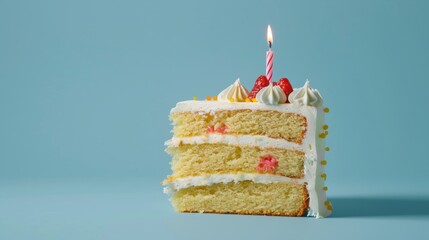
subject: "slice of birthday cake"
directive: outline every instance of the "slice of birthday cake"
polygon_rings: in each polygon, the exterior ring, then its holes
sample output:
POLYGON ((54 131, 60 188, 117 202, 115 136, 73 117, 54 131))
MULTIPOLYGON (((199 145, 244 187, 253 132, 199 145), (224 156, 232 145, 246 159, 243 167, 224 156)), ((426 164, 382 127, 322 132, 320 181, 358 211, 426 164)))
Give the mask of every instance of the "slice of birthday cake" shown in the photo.
POLYGON ((200 101, 195 100, 179 102, 171 111, 170 118, 173 124, 173 138, 166 142, 167 147, 166 151, 172 156, 172 174, 163 182, 165 186, 164 191, 171 196, 171 202, 178 212, 196 212, 275 215, 284 216, 307 216, 324 217, 332 212, 332 206, 326 198, 325 174, 324 167, 327 163, 324 157, 325 151, 329 151, 324 141, 328 133, 328 126, 324 124, 324 114, 330 110, 322 106, 322 98, 318 91, 311 88, 307 80, 302 88, 293 89, 286 77, 275 83, 269 82, 265 76, 259 76, 250 94, 238 80, 215 97, 200 101))

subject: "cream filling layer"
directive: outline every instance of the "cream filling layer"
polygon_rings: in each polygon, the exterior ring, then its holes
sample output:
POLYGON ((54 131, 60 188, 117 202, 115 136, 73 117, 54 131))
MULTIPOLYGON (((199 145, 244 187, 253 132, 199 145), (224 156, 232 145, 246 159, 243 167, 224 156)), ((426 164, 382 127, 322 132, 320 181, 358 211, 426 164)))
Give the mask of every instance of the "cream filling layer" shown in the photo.
MULTIPOLYGON (((272 148, 289 149, 301 151, 305 152, 309 149, 301 145, 281 139, 275 139, 260 135, 236 135, 214 134, 208 134, 208 135, 188 137, 184 137, 180 138, 179 137, 175 137, 165 142, 165 146, 171 146, 175 147, 184 144, 193 144, 216 143, 223 143, 233 145, 238 145, 255 146, 263 148, 272 148)), ((315 158, 315 156, 310 156, 312 152, 309 152, 308 158, 315 158)))
POLYGON ((303 179, 295 179, 282 176, 273 175, 265 174, 256 174, 241 173, 237 174, 217 174, 197 176, 187 177, 183 178, 179 178, 171 183, 167 184, 163 191, 167 194, 171 194, 175 191, 185 188, 196 186, 208 186, 213 184, 222 183, 236 182, 243 181, 252 181, 258 183, 265 183, 284 182, 291 183, 304 184, 305 180, 303 179))

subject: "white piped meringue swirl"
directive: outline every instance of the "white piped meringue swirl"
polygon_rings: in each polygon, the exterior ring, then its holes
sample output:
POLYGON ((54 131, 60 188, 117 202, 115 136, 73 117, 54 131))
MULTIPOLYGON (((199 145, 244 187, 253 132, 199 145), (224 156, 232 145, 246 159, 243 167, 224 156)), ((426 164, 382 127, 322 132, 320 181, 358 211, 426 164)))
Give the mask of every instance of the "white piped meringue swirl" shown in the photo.
POLYGON ((256 96, 256 98, 258 102, 270 105, 275 105, 284 103, 287 101, 287 97, 283 90, 278 86, 273 86, 272 82, 266 87, 265 87, 258 92, 256 96))
POLYGON ((321 106, 323 102, 323 99, 317 89, 312 89, 309 84, 309 81, 307 80, 302 88, 298 88, 293 91, 289 96, 289 101, 290 103, 303 105, 317 107, 321 106))
POLYGON ((248 91, 241 83, 239 79, 237 79, 234 83, 220 93, 218 95, 218 100, 221 101, 229 101, 244 102, 248 96, 249 92, 248 91))

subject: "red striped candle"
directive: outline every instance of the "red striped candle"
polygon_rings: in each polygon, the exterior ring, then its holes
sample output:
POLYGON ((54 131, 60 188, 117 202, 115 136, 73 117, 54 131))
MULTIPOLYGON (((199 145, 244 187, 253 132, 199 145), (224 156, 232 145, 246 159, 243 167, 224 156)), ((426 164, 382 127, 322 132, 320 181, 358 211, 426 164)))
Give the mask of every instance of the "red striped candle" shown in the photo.
POLYGON ((266 52, 266 76, 270 83, 272 81, 273 67, 273 60, 274 54, 272 50, 271 49, 266 52))
POLYGON ((270 25, 268 25, 267 32, 267 41, 269 46, 269 50, 266 53, 266 76, 270 83, 271 81, 272 83, 273 67, 273 63, 274 53, 271 49, 272 44, 273 42, 273 38, 271 29, 270 25))

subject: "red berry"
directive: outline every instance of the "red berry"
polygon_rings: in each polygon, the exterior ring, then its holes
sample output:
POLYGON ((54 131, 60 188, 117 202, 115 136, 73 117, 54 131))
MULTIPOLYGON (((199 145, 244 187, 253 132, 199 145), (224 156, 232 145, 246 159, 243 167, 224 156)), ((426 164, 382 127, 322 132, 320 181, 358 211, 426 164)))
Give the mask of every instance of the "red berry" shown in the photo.
POLYGON ((251 99, 255 98, 257 93, 263 88, 269 85, 269 82, 266 76, 262 75, 257 78, 253 87, 250 93, 249 94, 248 98, 251 99))
POLYGON ((224 126, 220 127, 217 129, 216 130, 218 133, 225 134, 227 130, 227 126, 224 126))
POLYGON ((214 133, 215 131, 213 124, 211 127, 210 125, 207 129, 207 133, 214 133))
POLYGON ((289 97, 289 94, 293 91, 293 87, 292 86, 287 78, 281 78, 276 85, 277 85, 283 90, 287 97, 288 95, 289 97))
POLYGON ((276 171, 278 167, 278 160, 272 156, 271 155, 267 155, 269 156, 261 157, 258 164, 256 168, 257 172, 262 173, 270 173, 275 174, 276 171))

